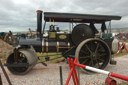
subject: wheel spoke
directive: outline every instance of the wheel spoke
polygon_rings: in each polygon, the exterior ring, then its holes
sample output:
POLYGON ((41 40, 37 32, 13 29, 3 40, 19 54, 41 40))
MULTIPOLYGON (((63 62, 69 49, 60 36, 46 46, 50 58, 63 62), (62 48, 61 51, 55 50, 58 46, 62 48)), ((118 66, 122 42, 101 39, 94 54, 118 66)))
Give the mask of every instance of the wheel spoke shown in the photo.
POLYGON ((100 67, 100 65, 97 59, 96 60, 96 61, 99 67, 100 67))
POLYGON ((88 49, 91 54, 92 54, 92 52, 87 45, 85 45, 87 49, 88 49))
POLYGON ((87 63, 85 62, 89 59, 84 60, 81 64, 87 63))
POLYGON ((85 54, 87 53, 85 51, 81 49, 80 52, 84 53, 85 54))
POLYGON ((91 60, 88 65, 91 66, 91 60))
POLYGON ((97 59, 99 60, 103 62, 105 61, 101 59, 97 59))
POLYGON ((94 66, 93 59, 91 59, 91 60, 92 65, 90 66, 94 66))
POLYGON ((99 43, 98 43, 95 50, 95 52, 96 54, 99 47, 99 43))
POLYGON ((98 44, 100 45, 99 49, 99 53, 100 51, 103 52, 104 51, 105 52, 106 51, 103 46, 103 45, 98 44))
POLYGON ((99 57, 106 56, 106 54, 100 54, 99 57))
POLYGON ((83 56, 79 57, 79 59, 83 59, 90 58, 90 56, 83 56))

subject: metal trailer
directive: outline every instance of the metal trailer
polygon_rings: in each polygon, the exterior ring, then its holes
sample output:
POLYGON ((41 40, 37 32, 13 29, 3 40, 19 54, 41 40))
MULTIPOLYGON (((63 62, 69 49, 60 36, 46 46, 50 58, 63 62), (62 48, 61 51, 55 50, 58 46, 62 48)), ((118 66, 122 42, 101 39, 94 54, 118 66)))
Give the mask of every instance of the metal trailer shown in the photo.
MULTIPOLYGON (((62 52, 62 56, 66 58, 69 57, 77 57, 79 63, 101 69, 104 69, 111 60, 112 62, 112 42, 114 38, 111 35, 111 20, 120 20, 121 18, 121 16, 101 15, 85 14, 65 13, 45 12, 43 13, 44 15, 44 22, 43 31, 42 29, 42 12, 43 11, 39 10, 37 12, 37 31, 38 33, 37 38, 33 39, 20 39, 19 41, 19 45, 14 49, 14 53, 8 56, 6 65, 9 71, 14 74, 25 74, 31 70, 33 66, 37 63, 38 59, 38 57, 36 54, 36 52, 48 53, 49 52, 62 52), (70 23, 72 26, 73 27, 68 29, 73 30, 69 33, 63 32, 64 33, 60 32, 60 30, 58 26, 55 30, 55 22, 61 22, 70 23), (46 25, 47 21, 48 22, 50 23, 48 34, 48 37, 44 36, 46 25), (101 32, 98 31, 95 25, 97 24, 101 25, 101 32), (109 28, 106 27, 106 22, 109 22, 109 28), (53 22, 52 26, 51 24, 51 22, 53 22), (74 25, 75 23, 75 27, 74 25)), ((88 70, 82 70, 86 72, 88 70)))

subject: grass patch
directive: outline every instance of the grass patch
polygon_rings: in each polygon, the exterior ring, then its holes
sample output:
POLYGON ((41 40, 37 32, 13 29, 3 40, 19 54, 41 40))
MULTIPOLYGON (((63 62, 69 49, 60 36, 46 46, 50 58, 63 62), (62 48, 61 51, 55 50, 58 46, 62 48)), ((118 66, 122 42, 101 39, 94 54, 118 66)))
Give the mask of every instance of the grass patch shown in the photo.
POLYGON ((123 42, 128 43, 128 40, 119 40, 119 42, 123 42))
MULTIPOLYGON (((116 52, 114 55, 111 56, 116 57, 118 57, 123 56, 128 54, 124 48, 122 51, 122 54, 120 51, 116 56, 116 52)), ((128 51, 128 45, 125 44, 125 45, 128 51)), ((122 46, 122 45, 121 44, 121 46, 122 46)))
POLYGON ((128 54, 125 49, 121 52, 123 53, 119 52, 116 56, 116 53, 111 56, 115 57, 118 57, 126 55, 128 55, 128 54))

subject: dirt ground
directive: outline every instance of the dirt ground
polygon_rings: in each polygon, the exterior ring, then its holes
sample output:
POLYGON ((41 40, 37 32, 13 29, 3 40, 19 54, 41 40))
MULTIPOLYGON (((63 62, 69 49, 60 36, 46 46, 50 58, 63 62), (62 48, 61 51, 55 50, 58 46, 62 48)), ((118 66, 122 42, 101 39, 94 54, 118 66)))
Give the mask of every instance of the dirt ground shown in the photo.
MULTIPOLYGON (((58 63, 56 64, 48 64, 48 66, 46 67, 41 64, 37 64, 28 74, 24 75, 14 75, 9 72, 5 66, 5 68, 8 74, 13 85, 60 85, 60 79, 59 70, 59 66, 62 66, 63 72, 63 84, 65 84, 67 78, 69 73, 69 69, 68 64, 64 63, 58 63)), ((107 75, 101 74, 86 74, 82 72, 80 72, 80 85, 100 85, 104 84, 105 80, 107 77, 107 75)), ((108 71, 120 74, 127 76, 128 76, 128 68, 127 64, 128 60, 128 55, 124 55, 126 56, 119 57, 114 59, 117 60, 117 65, 108 65, 105 70, 109 70, 108 71)), ((8 84, 1 69, 0 68, 0 73, 2 77, 3 85, 8 85, 8 84)), ((124 82, 124 81, 117 79, 116 79, 118 83, 123 82, 124 82)), ((74 85, 72 81, 73 80, 70 80, 70 84, 68 85, 74 85)))

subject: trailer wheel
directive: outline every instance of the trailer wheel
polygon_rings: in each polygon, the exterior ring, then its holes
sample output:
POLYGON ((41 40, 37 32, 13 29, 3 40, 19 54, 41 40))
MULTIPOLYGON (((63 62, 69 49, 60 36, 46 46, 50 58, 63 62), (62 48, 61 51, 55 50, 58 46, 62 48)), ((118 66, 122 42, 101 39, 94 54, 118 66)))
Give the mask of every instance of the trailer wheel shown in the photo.
MULTIPOLYGON (((78 62, 81 64, 90 66, 101 69, 104 69, 107 65, 110 59, 111 55, 111 54, 110 50, 108 46, 103 40, 96 38, 89 38, 91 39, 87 39, 81 42, 78 46, 75 53, 75 57, 76 57, 78 58, 78 62)), ((81 70, 85 72, 90 72, 90 71, 83 69, 81 70)))

